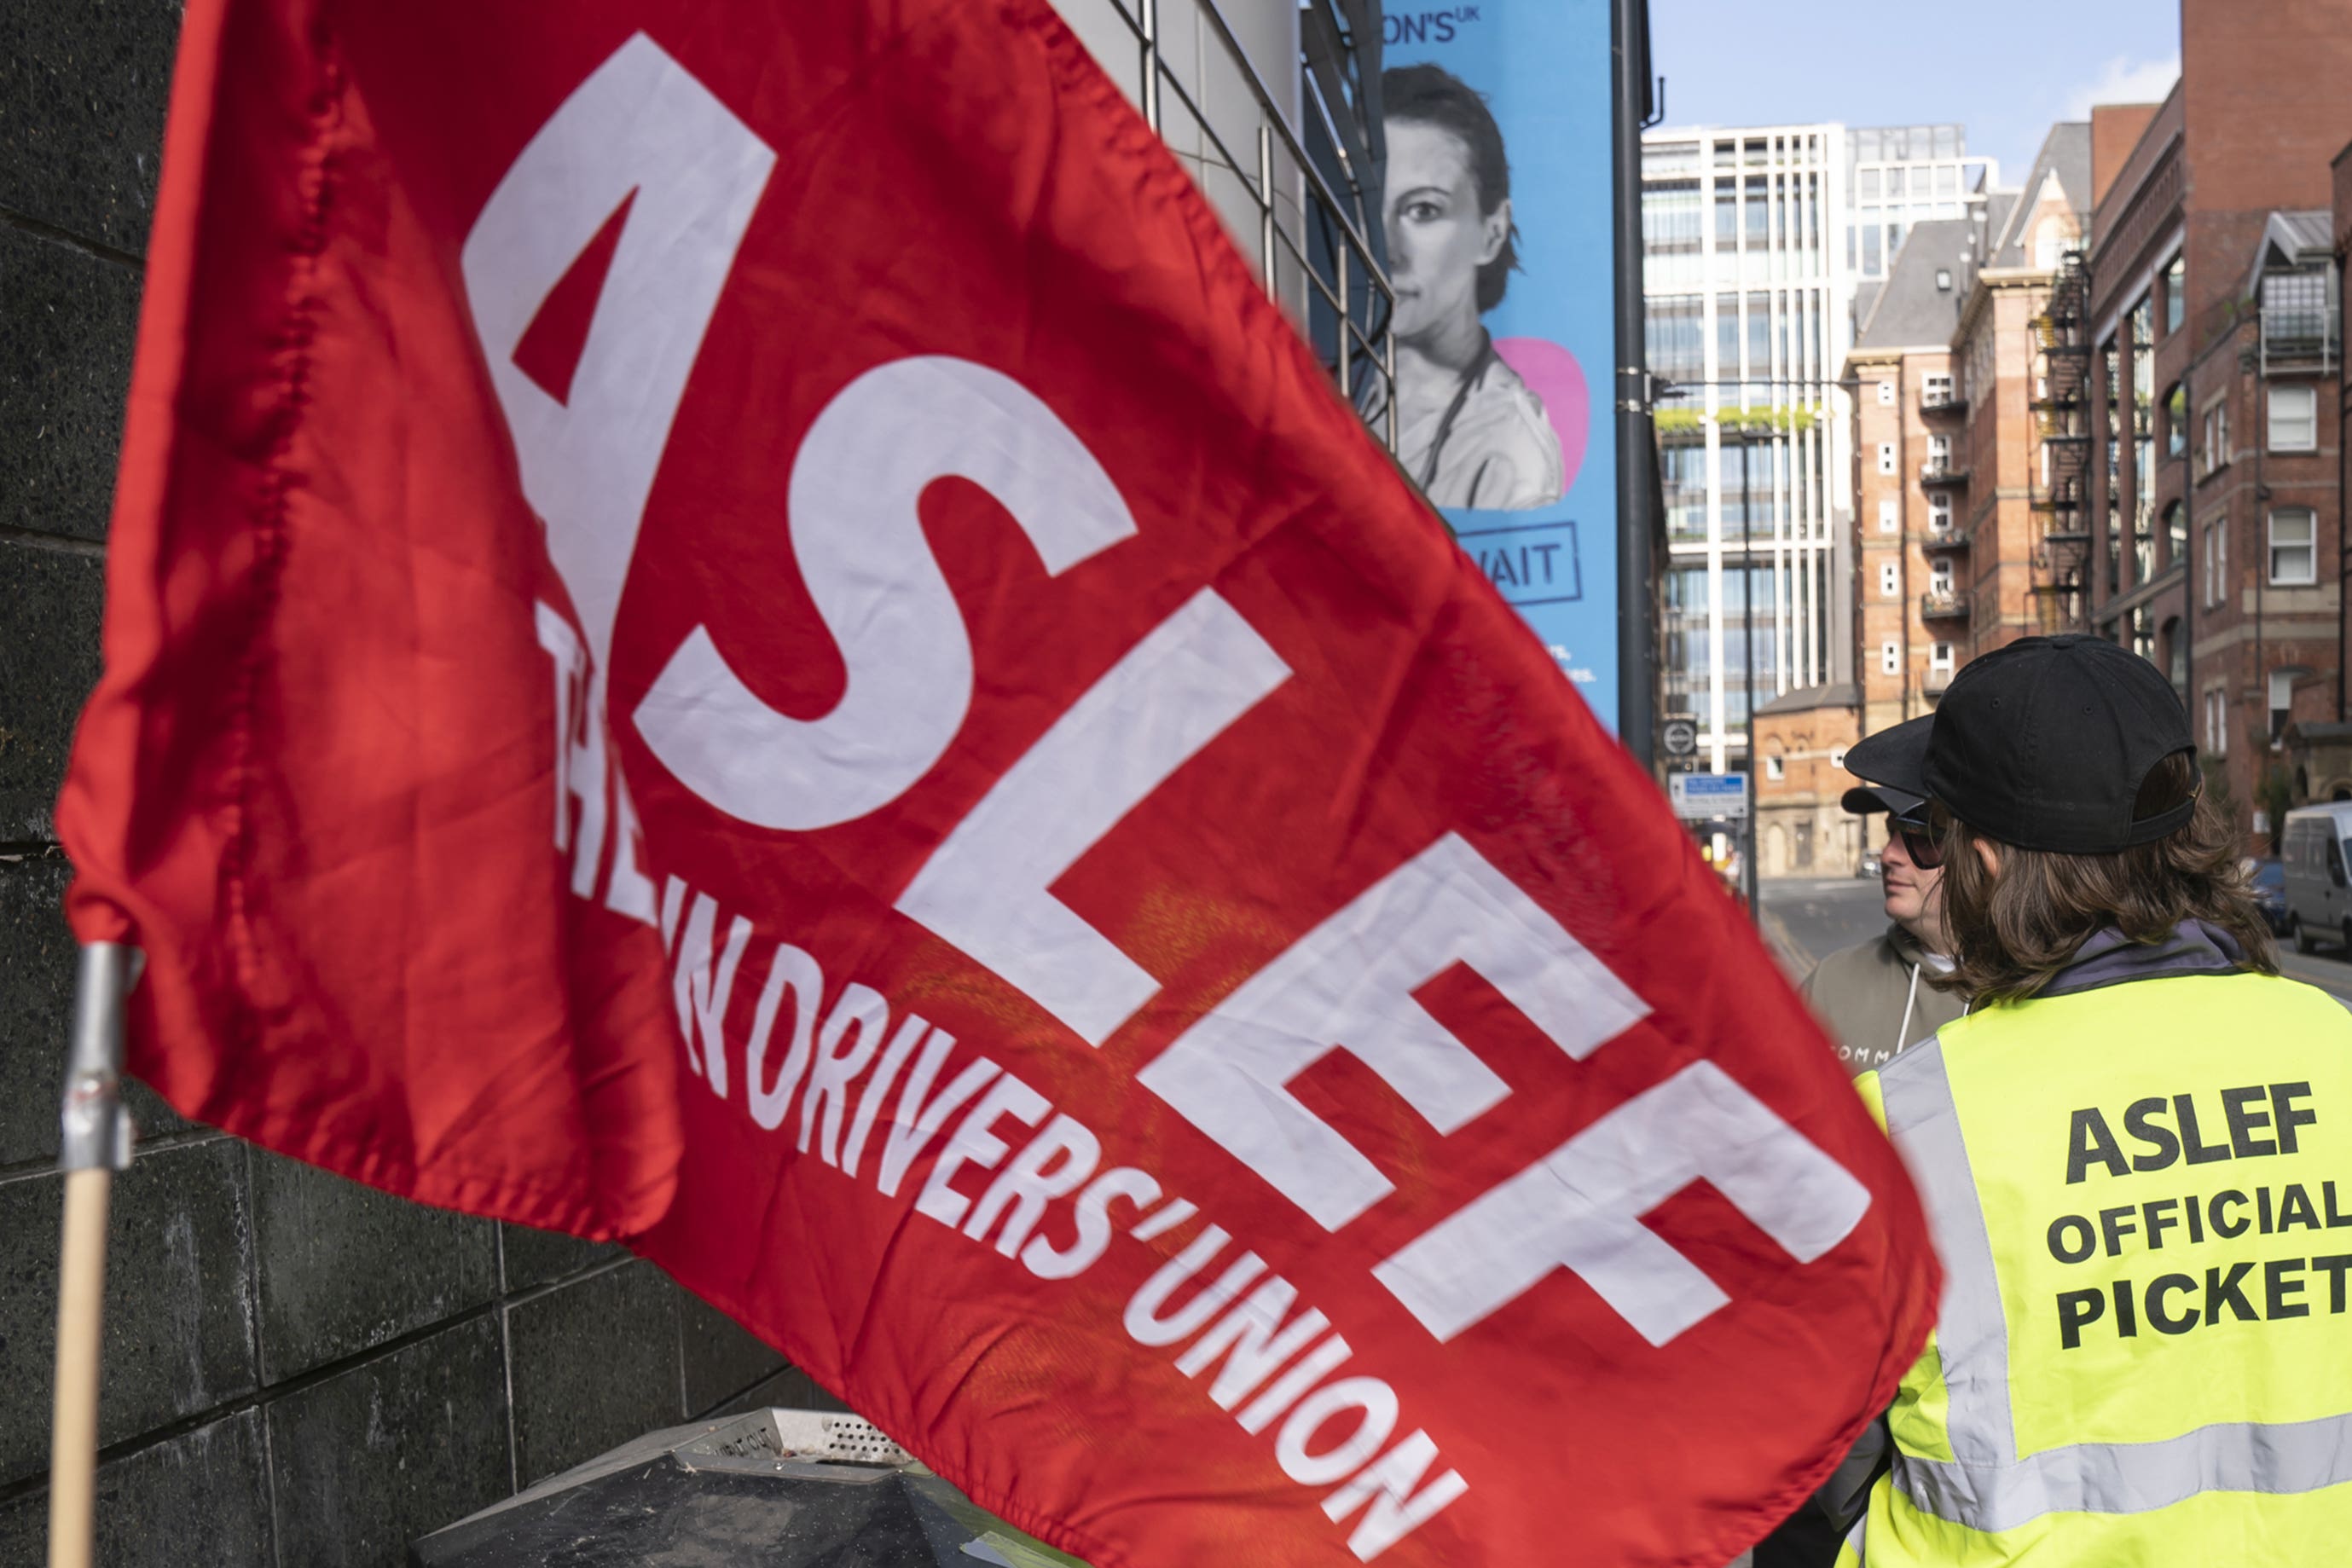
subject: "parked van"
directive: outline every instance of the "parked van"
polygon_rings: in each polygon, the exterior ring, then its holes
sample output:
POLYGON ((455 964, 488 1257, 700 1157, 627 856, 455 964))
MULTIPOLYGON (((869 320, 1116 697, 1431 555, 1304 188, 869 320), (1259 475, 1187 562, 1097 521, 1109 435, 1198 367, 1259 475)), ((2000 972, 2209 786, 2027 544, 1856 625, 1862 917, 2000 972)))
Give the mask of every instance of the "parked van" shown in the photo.
POLYGON ((2347 836, 2352 836, 2352 802, 2338 802, 2294 810, 2285 814, 2281 859, 2284 862, 2287 935, 2293 937, 2299 952, 2311 953, 2319 943, 2341 944, 2352 957, 2352 888, 2347 886, 2347 836))

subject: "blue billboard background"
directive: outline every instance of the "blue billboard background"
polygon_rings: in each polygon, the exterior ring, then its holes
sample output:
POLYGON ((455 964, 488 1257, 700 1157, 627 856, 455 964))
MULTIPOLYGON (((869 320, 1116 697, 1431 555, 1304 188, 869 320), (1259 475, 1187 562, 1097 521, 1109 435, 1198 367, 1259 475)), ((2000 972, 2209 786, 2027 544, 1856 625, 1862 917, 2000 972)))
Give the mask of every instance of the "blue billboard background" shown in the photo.
MULTIPOLYGON (((1425 6, 1403 0, 1383 17, 1384 85, 1389 134, 1389 267, 1399 284, 1400 455, 1492 581, 1533 629, 1596 714, 1614 731, 1618 714, 1614 291, 1612 235, 1611 7, 1606 0, 1481 0, 1476 4, 1425 6), (1432 206, 1412 206, 1414 171, 1461 154, 1476 186, 1477 143, 1492 135, 1448 82, 1428 72, 1401 78, 1403 68, 1434 66, 1484 101, 1507 165, 1509 250, 1482 267, 1475 304, 1491 351, 1462 343, 1465 322, 1432 322, 1426 296, 1444 290, 1416 279, 1412 245, 1399 246, 1400 225, 1430 218, 1432 206), (1454 333, 1453 353, 1417 354, 1407 349, 1407 328, 1433 340, 1454 333), (1408 377, 1423 375, 1418 399, 1408 377)), ((1506 230, 1488 214, 1486 241, 1506 230)))

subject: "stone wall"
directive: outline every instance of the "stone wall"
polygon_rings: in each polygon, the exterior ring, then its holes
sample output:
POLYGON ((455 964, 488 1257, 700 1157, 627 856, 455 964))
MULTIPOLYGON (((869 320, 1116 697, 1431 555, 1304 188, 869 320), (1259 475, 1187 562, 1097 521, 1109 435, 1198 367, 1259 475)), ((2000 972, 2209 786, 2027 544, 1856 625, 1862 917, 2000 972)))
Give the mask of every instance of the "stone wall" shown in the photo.
MULTIPOLYGON (((766 1347, 622 1250, 407 1205, 187 1123, 136 1090, 142 1151, 116 1188, 107 1299, 99 1548, 110 1568, 398 1564, 408 1540, 653 1427, 763 1403, 832 1403, 766 1347)), ((0 1568, 29 1568, 43 1559, 59 1184, 51 1166, 74 958, 58 904, 70 870, 55 846, 51 810, 79 703, 97 675, 107 517, 179 8, 172 0, 65 0, 16 8, 0 62, 0 1568)))

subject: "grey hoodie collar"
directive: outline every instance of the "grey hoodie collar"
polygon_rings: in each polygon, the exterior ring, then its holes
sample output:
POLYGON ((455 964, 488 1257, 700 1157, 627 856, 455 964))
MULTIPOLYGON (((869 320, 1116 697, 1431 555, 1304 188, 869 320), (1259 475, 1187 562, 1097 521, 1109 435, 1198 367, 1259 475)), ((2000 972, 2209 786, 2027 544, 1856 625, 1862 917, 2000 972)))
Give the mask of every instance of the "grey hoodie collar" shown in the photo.
POLYGON ((2246 967, 2245 951, 2225 929, 2193 918, 2181 923, 2157 943, 2134 943, 2116 926, 2105 927, 2084 941, 2073 960, 2037 995, 2042 997, 2071 995, 2129 981, 2189 975, 2235 973, 2246 967))

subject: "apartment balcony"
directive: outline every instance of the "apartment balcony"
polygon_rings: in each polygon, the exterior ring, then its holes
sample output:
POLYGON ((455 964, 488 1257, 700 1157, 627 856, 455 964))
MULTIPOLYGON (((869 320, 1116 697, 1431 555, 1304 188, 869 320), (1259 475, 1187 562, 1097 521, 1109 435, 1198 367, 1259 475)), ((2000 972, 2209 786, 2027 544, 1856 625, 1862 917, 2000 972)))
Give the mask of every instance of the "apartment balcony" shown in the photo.
POLYGON ((2267 371, 2292 367, 2333 368, 2341 348, 2341 324, 2338 310, 2333 305, 2315 303, 2305 306, 2266 306, 2262 316, 2261 348, 2263 369, 2267 371))
POLYGON ((1921 616, 1926 621, 1966 621, 1970 615, 1969 594, 1964 591, 1931 591, 1921 595, 1921 616))
POLYGON ((1954 388, 1923 388, 1920 399, 1920 407, 1923 413, 1931 415, 1964 413, 1969 406, 1969 400, 1966 394, 1954 388))
POLYGON ((1950 524, 1940 526, 1931 523, 1922 530, 1921 541, 1924 548, 1929 550, 1965 550, 1970 549, 1971 541, 1969 532, 1950 524))
POLYGON ((1965 486, 1969 479, 1969 472, 1966 466, 1956 459, 1930 457, 1922 462, 1919 476, 1920 483, 1925 486, 1935 487, 1965 486))
POLYGON ((1953 680, 1956 671, 1949 669, 1937 668, 1931 666, 1925 674, 1922 685, 1925 694, 1930 696, 1939 696, 1945 693, 1953 680))

